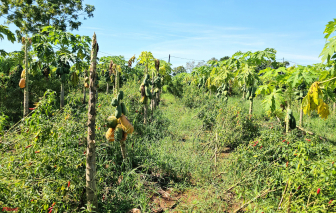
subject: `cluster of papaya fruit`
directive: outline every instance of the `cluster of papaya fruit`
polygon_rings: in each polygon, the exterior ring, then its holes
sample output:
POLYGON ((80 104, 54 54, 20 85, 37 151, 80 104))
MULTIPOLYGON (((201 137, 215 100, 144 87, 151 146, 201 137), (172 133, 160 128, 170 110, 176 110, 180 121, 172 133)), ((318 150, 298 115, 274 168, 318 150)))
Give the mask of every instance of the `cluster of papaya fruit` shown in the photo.
POLYGON ((116 141, 122 142, 126 140, 127 134, 132 134, 134 130, 134 128, 126 116, 127 112, 125 104, 121 102, 124 96, 123 91, 120 91, 117 96, 118 97, 113 99, 111 105, 115 107, 116 107, 115 114, 108 117, 106 125, 109 129, 106 133, 106 139, 111 142, 116 141))
POLYGON ((296 97, 297 97, 296 99, 300 101, 304 100, 303 99, 307 94, 306 88, 306 84, 305 83, 301 83, 298 87, 298 91, 295 92, 296 97))
POLYGON ((148 99, 152 99, 152 94, 149 86, 153 84, 150 82, 150 78, 148 74, 147 75, 146 73, 145 78, 140 87, 139 90, 141 94, 141 98, 140 103, 145 104, 149 103, 148 102, 148 99))
POLYGON ((85 88, 88 88, 89 86, 89 79, 90 78, 86 77, 84 79, 84 84, 85 88))
POLYGON ((17 71, 21 71, 21 78, 19 82, 19 87, 21 88, 25 88, 25 73, 26 69, 23 69, 21 65, 19 65, 17 69, 19 70, 17 71))
POLYGON ((60 77, 61 78, 61 82, 64 83, 65 83, 66 79, 66 75, 64 74, 69 74, 70 72, 70 66, 68 62, 66 63, 62 63, 64 62, 59 61, 58 66, 56 70, 56 77, 60 77))
POLYGON ((255 98, 256 87, 253 87, 251 86, 247 88, 246 91, 246 99, 249 100, 253 100, 253 98, 255 98))
POLYGON ((203 77, 199 79, 198 89, 199 88, 200 90, 200 88, 205 86, 206 81, 206 77, 204 75, 203 77))
POLYGON ((154 81, 153 85, 155 89, 154 90, 153 96, 155 97, 158 92, 159 94, 159 90, 160 91, 162 86, 161 81, 161 80, 160 76, 157 76, 154 80, 154 81))
POLYGON ((225 84, 223 84, 217 88, 217 91, 216 98, 218 98, 222 97, 224 100, 225 101, 229 100, 228 99, 228 89, 229 89, 227 85, 225 84))
POLYGON ((295 129, 296 127, 296 121, 294 115, 293 117, 293 113, 291 109, 290 108, 287 112, 287 117, 289 120, 289 126, 291 129, 295 129))

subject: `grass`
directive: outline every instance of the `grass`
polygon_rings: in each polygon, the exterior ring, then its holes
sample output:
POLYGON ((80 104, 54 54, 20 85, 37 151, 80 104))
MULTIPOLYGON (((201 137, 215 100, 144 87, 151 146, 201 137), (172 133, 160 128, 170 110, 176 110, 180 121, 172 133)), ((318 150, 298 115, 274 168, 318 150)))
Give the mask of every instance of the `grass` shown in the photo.
MULTIPOLYGON (((283 128, 278 125, 276 121, 266 119, 259 98, 254 101, 254 117, 250 121, 247 115, 249 103, 238 97, 232 97, 226 104, 205 95, 189 94, 194 103, 193 107, 185 107, 187 96, 181 99, 177 98, 170 94, 163 94, 160 107, 153 113, 154 120, 148 125, 143 124, 142 105, 136 103, 141 98, 136 84, 127 84, 123 89, 125 96, 124 102, 129 112, 128 116, 135 126, 135 133, 127 137, 128 162, 122 160, 119 144, 106 142, 105 135, 106 129, 104 120, 115 111, 110 104, 113 94, 99 93, 96 136, 97 150, 97 186, 100 212, 126 212, 133 208, 139 208, 143 212, 163 211, 170 212, 231 212, 251 200, 257 198, 260 193, 272 186, 274 191, 242 208, 247 212, 274 212, 278 204, 287 181, 293 181, 288 190, 293 194, 292 209, 303 211, 302 203, 307 203, 308 195, 315 193, 316 187, 322 187, 322 196, 309 195, 310 202, 316 202, 306 207, 305 212, 326 212, 334 209, 327 203, 334 195, 333 186, 325 187, 333 177, 334 167, 329 166, 335 154, 335 149, 332 143, 320 141, 317 137, 304 135, 299 131, 293 131, 288 135, 283 135, 283 128), (216 125, 207 130, 203 124, 210 120, 216 125), (240 139, 228 150, 227 145, 238 138, 240 139), (246 135, 254 125, 256 134, 246 135), (296 194, 298 184, 302 186, 302 193, 296 194), (291 141, 286 145, 282 140, 291 141), (304 139, 311 140, 308 144, 304 139), (320 209, 325 204, 325 210, 320 209), (299 163, 305 170, 300 169, 299 163)), ((31 117, 14 128, 4 137, 0 139, 0 150, 2 158, 0 160, 0 207, 17 207, 24 212, 45 212, 55 202, 54 212, 81 212, 85 206, 85 165, 87 106, 81 104, 82 95, 75 91, 67 97, 67 105, 63 111, 55 110, 52 94, 40 106, 41 110, 36 110, 31 117)), ((331 141, 336 141, 333 133, 335 117, 331 116, 326 122, 313 115, 305 118, 305 127, 318 135, 326 137, 331 141)), ((288 193, 284 200, 284 205, 288 205, 288 193)))

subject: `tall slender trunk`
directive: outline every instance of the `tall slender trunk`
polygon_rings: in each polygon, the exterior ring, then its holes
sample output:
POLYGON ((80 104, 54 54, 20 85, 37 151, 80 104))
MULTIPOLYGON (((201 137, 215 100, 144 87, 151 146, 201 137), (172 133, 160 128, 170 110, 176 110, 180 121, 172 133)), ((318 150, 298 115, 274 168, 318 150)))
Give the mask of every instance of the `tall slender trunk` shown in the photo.
MULTIPOLYGON (((151 122, 153 120, 153 116, 154 106, 155 97, 152 95, 151 104, 151 122)), ((154 91, 154 70, 152 73, 152 85, 151 92, 153 95, 154 91)))
POLYGON ((64 106, 64 84, 62 81, 61 85, 61 89, 60 102, 60 108, 63 108, 64 106))
POLYGON ((290 109, 290 104, 289 102, 287 106, 287 110, 286 119, 287 117, 286 122, 286 135, 289 131, 289 116, 288 112, 290 109))
POLYGON ((96 34, 94 33, 92 40, 91 60, 90 71, 90 80, 89 89, 90 93, 88 111, 88 129, 86 159, 86 192, 88 208, 89 212, 97 211, 98 204, 97 200, 96 189, 96 155, 95 132, 95 126, 96 108, 95 104, 96 102, 95 98, 96 88, 95 84, 96 76, 96 60, 98 48, 98 44, 96 40, 96 34))
POLYGON ((24 111, 23 116, 27 116, 29 112, 29 88, 29 76, 28 59, 28 55, 27 44, 29 41, 28 42, 28 38, 26 35, 25 42, 25 74, 25 80, 24 97, 24 111))
MULTIPOLYGON (((147 111, 148 107, 146 102, 144 105, 144 124, 148 123, 147 122, 147 111)), ((148 65, 147 63, 145 70, 145 76, 147 74, 148 70, 148 65)))
POLYGON ((300 107, 300 119, 299 124, 302 128, 303 126, 303 113, 302 102, 301 100, 300 107))
POLYGON ((108 95, 109 89, 109 84, 107 83, 106 95, 107 93, 108 95))
POLYGON ((250 102, 249 114, 252 115, 253 109, 253 99, 251 99, 250 102))
POLYGON ((246 93, 247 92, 243 92, 243 99, 245 99, 246 93))
POLYGON ((83 104, 85 104, 86 100, 86 87, 84 87, 83 94, 83 104))
POLYGON ((118 94, 119 88, 119 73, 116 67, 115 83, 115 94, 118 94))
POLYGON ((333 105, 334 114, 336 114, 336 102, 334 102, 333 105))
POLYGON ((147 108, 148 108, 147 104, 148 103, 144 104, 144 124, 148 123, 147 122, 147 108))

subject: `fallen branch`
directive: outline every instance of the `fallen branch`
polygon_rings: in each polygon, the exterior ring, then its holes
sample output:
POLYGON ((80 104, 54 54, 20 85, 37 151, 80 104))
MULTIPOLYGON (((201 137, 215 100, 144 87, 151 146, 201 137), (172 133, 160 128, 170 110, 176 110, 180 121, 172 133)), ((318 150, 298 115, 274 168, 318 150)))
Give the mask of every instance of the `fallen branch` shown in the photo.
MULTIPOLYGON (((303 128, 299 126, 295 126, 298 127, 296 128, 307 133, 310 135, 314 135, 316 134, 303 128)), ((329 140, 323 137, 319 136, 319 137, 321 140, 325 140, 327 141, 329 140)))
POLYGON ((251 203, 258 199, 259 198, 264 196, 271 192, 275 191, 277 190, 273 190, 267 189, 266 191, 260 194, 256 197, 244 204, 239 208, 234 211, 234 213, 237 213, 238 212, 247 206, 251 203))
POLYGON ((289 180, 288 180, 285 187, 284 191, 282 195, 282 197, 279 203, 278 208, 279 210, 281 207, 281 205, 285 194, 288 186, 289 180))

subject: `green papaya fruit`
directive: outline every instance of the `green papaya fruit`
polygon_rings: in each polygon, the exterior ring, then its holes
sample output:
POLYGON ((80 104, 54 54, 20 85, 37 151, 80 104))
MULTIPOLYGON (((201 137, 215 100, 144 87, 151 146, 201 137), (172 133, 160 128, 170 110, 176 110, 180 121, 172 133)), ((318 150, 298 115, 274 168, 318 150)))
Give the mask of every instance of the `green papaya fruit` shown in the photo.
POLYGON ((120 142, 122 138, 123 134, 123 130, 121 126, 118 125, 115 130, 114 135, 115 141, 116 141, 120 142))
POLYGON ((107 127, 109 128, 113 128, 113 129, 118 125, 118 121, 116 117, 114 116, 109 116, 107 119, 107 127))
POLYGON ((296 121, 294 116, 292 115, 288 116, 290 117, 289 122, 289 126, 291 129, 295 129, 296 127, 296 121))
POLYGON ((118 105, 118 100, 115 98, 113 98, 111 104, 112 106, 117 107, 118 105))
POLYGON ((120 118, 122 114, 121 104, 120 106, 119 104, 116 108, 115 115, 116 118, 120 118))
POLYGON ((149 86, 146 86, 145 89, 146 96, 149 97, 151 92, 149 86))
POLYGON ((128 114, 127 113, 126 107, 124 103, 121 103, 121 110, 124 115, 128 114))
POLYGON ((117 100, 120 101, 123 99, 123 91, 119 91, 119 92, 117 96, 117 100))

